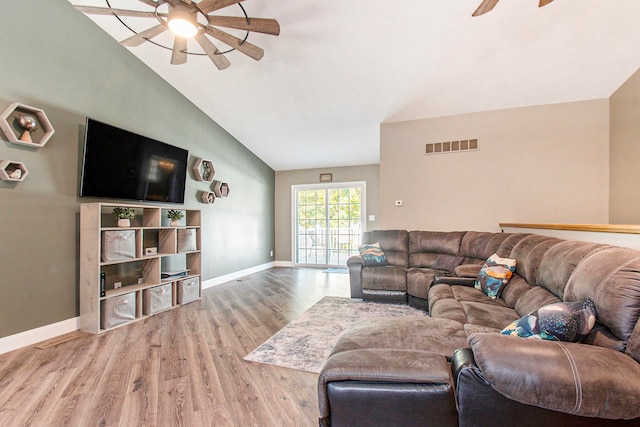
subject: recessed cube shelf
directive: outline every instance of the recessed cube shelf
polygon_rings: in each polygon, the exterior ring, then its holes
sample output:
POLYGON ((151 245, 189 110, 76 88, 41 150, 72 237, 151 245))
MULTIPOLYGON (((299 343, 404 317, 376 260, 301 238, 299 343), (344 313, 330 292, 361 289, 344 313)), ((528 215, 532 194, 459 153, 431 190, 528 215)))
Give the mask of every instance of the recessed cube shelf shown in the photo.
POLYGON ((210 160, 199 158, 197 158, 193 169, 195 177, 197 181, 208 182, 212 182, 215 172, 213 164, 210 160))
POLYGON ((13 103, 0 116, 0 128, 8 141, 12 143, 38 148, 44 146, 55 132, 44 111, 40 109, 17 103, 13 103))
POLYGON ((23 181, 29 173, 29 172, 23 163, 21 162, 10 160, 5 160, 0 162, 0 180, 17 181, 23 181))
POLYGON ((215 202, 216 196, 214 192, 207 191, 203 191, 202 193, 201 191, 201 198, 202 202, 208 204, 212 204, 215 202))
POLYGON ((220 198, 224 198, 228 197, 230 189, 228 183, 220 181, 214 181, 213 186, 213 191, 216 197, 220 198))

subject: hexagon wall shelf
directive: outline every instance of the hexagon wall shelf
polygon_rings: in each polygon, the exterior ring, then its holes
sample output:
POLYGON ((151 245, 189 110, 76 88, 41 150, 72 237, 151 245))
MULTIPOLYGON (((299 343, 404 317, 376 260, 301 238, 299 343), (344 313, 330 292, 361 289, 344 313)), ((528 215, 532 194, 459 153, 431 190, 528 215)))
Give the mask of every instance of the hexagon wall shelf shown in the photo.
POLYGON ((23 163, 18 161, 9 160, 5 160, 0 162, 0 180, 15 181, 19 182, 24 180, 29 173, 29 172, 23 163))
POLYGON ((196 162, 193 168, 195 177, 197 181, 208 182, 208 183, 212 182, 215 174, 215 169, 212 162, 209 160, 201 158, 197 158, 196 162))
POLYGON ((201 199, 203 203, 208 204, 212 204, 215 202, 216 196, 214 192, 207 191, 203 191, 202 193, 201 191, 201 199))
POLYGON ((8 141, 13 143, 31 147, 39 148, 44 146, 55 132, 48 118, 42 109, 37 108, 17 103, 13 103, 0 115, 0 128, 8 141), (27 131, 19 123, 20 118, 25 116, 32 118, 35 123, 35 130, 31 131, 27 131))
POLYGON ((228 197, 230 189, 228 183, 220 181, 214 181, 213 186, 213 193, 214 191, 216 197, 220 198, 224 198, 228 197))

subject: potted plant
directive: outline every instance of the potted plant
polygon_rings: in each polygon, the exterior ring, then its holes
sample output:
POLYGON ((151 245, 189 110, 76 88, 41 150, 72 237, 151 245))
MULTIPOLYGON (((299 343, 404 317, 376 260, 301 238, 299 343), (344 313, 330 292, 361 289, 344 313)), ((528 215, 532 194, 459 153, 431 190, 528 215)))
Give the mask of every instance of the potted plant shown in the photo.
POLYGON ((133 208, 119 207, 115 207, 113 210, 113 216, 117 219, 117 223, 118 227, 130 227, 130 220, 135 217, 135 213, 133 208))
POLYGON ((179 210, 169 210, 167 213, 167 218, 171 220, 171 225, 174 226, 178 226, 179 224, 179 220, 183 218, 184 216, 183 212, 179 210))

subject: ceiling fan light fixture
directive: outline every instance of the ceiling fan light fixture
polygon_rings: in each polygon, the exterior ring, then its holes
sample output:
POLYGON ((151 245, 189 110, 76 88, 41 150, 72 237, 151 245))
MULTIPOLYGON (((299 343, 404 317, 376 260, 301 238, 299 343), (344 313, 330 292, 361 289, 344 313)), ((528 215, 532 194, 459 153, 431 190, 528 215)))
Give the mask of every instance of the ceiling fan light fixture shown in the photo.
POLYGON ((196 17, 191 8, 178 5, 173 8, 169 14, 168 21, 169 29, 178 36, 189 38, 195 36, 198 32, 198 27, 196 21, 196 17))

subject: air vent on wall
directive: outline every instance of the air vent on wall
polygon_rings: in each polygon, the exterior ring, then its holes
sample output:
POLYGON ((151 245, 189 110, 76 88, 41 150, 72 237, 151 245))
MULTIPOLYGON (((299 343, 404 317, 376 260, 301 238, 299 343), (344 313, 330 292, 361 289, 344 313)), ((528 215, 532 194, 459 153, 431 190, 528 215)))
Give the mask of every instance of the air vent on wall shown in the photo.
POLYGON ((449 141, 445 142, 427 143, 426 145, 425 154, 429 155, 434 154, 438 154, 451 153, 464 151, 479 150, 479 144, 478 139, 468 139, 470 140, 449 141))

